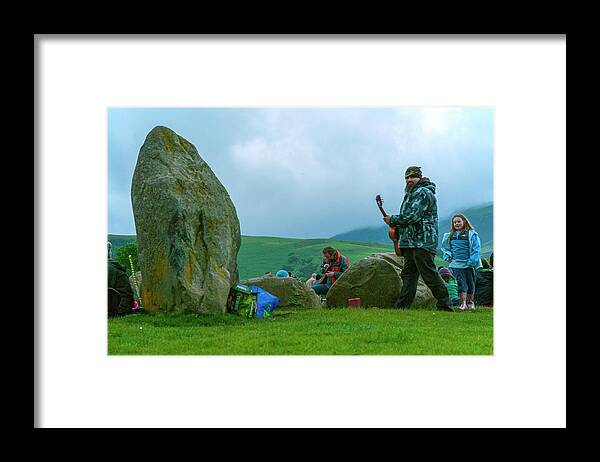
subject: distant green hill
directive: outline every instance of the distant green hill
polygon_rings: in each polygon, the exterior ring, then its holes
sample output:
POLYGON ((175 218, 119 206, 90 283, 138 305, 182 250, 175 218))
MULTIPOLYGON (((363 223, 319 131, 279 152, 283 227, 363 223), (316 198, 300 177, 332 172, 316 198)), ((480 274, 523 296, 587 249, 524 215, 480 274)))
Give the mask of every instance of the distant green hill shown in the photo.
POLYGON ((240 275, 240 279, 256 276, 260 276, 269 271, 273 274, 280 269, 291 271, 293 275, 297 275, 302 279, 308 279, 313 272, 317 272, 322 262, 322 249, 327 246, 331 246, 337 249, 348 258, 351 264, 373 253, 388 252, 393 252, 393 246, 389 244, 354 242, 326 239, 295 239, 287 238, 242 236, 242 244, 238 256, 238 263, 240 275))
MULTIPOLYGON (((242 242, 238 257, 238 268, 240 280, 263 275, 267 272, 274 274, 280 269, 291 271, 294 276, 298 276, 303 280, 309 278, 312 272, 317 272, 322 262, 322 249, 328 245, 336 248, 349 259, 351 264, 373 253, 393 252, 393 245, 387 243, 383 244, 363 242, 357 242, 328 239, 301 239, 269 237, 242 236, 242 242)), ((113 245, 113 251, 126 244, 135 241, 136 235, 117 235, 109 234, 109 239, 113 245)), ((436 259, 437 266, 447 266, 443 261, 436 259)))
POLYGON ((112 245, 113 256, 115 256, 117 249, 130 243, 136 241, 136 235, 126 235, 108 234, 108 239, 112 245))
MULTIPOLYGON (((439 238, 441 239, 444 233, 450 230, 450 223, 451 216, 455 213, 463 213, 470 221, 479 234, 482 244, 482 248, 481 252, 482 256, 487 258, 493 250, 493 203, 488 203, 460 210, 456 210, 446 217, 439 218, 439 238)), ((357 241, 377 243, 384 243, 391 242, 388 235, 389 226, 384 225, 377 227, 368 227, 353 230, 333 236, 330 239, 340 240, 357 241)))

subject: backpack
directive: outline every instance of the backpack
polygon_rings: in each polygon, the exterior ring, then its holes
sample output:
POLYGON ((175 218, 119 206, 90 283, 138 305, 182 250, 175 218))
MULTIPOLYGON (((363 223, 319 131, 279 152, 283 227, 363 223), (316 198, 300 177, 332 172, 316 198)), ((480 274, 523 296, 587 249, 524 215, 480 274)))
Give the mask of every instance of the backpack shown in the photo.
POLYGON ((231 312, 247 318, 253 318, 256 312, 257 300, 257 293, 253 293, 249 287, 237 283, 230 289, 230 293, 227 300, 227 310, 231 312))
POLYGON ((115 316, 119 314, 119 307, 121 300, 121 296, 118 291, 113 288, 108 287, 108 315, 115 316))
POLYGON ((231 288, 227 303, 227 310, 247 318, 269 318, 274 310, 280 302, 280 299, 261 288, 257 286, 247 286, 237 283, 231 288))
POLYGON ((120 297, 120 301, 115 309, 114 305, 116 298, 115 294, 109 295, 109 314, 116 315, 124 315, 131 314, 134 303, 133 291, 124 267, 121 264, 114 260, 108 259, 108 288, 117 292, 120 297))

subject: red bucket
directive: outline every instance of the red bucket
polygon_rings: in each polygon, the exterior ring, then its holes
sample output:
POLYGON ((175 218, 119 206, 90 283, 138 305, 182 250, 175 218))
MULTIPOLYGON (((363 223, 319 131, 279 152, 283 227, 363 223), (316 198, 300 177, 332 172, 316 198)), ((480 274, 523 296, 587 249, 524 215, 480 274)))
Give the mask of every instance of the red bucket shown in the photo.
POLYGON ((361 305, 361 299, 359 298, 350 298, 352 299, 347 299, 347 306, 350 307, 360 307, 361 305))

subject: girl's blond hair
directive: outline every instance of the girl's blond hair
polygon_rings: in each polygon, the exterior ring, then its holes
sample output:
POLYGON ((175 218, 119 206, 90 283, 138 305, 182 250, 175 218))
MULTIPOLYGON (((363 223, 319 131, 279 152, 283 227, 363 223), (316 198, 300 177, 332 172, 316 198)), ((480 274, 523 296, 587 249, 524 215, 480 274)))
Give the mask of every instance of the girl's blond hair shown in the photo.
POLYGON ((460 217, 462 219, 463 223, 463 229, 467 231, 473 230, 474 228, 467 217, 462 214, 458 213, 454 215, 453 215, 451 219, 451 224, 448 239, 449 241, 451 237, 455 230, 454 229, 453 222, 456 217, 460 217))

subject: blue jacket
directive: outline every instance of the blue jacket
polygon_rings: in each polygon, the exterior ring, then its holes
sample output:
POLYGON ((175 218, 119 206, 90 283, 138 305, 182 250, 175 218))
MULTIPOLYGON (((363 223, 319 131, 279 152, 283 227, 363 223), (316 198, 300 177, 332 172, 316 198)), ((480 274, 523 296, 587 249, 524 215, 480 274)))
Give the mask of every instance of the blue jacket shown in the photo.
POLYGON ((464 268, 471 267, 477 269, 482 267, 480 252, 481 248, 481 243, 478 234, 475 230, 469 230, 469 252, 470 256, 468 260, 453 260, 453 258, 449 238, 451 233, 445 233, 442 239, 441 248, 443 259, 450 262, 449 268, 464 268))

